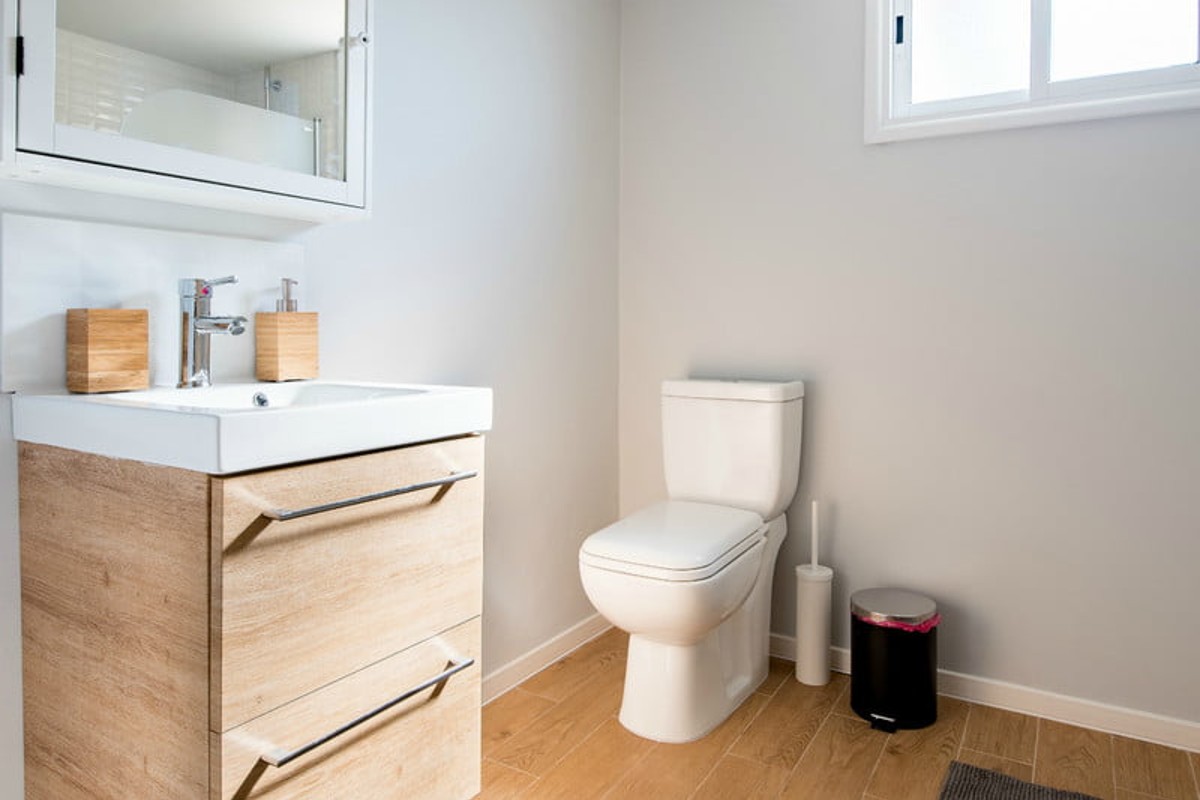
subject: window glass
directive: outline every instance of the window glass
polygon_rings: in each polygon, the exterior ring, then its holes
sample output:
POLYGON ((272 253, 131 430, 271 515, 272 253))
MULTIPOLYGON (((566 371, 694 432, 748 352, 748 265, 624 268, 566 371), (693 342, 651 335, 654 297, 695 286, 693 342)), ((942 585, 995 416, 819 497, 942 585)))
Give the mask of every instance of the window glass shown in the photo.
POLYGON ((1058 81, 1124 73, 1197 62, 1198 3, 1194 0, 1053 0, 1051 30, 1051 81, 1058 81))
POLYGON ((912 0, 911 50, 912 54, 912 103, 919 103, 1025 90, 1029 85, 1031 3, 1011 0, 912 0))
POLYGON ((877 142, 1200 108, 1200 0, 868 0, 865 140, 877 142))

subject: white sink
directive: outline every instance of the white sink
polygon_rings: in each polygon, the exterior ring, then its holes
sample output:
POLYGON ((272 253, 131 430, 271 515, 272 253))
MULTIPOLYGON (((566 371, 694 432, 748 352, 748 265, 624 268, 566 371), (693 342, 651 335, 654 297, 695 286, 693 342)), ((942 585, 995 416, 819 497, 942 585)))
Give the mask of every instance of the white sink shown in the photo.
POLYGON ((188 389, 161 388, 125 393, 82 395, 15 395, 13 401, 14 435, 19 440, 68 448, 116 458, 130 459, 214 474, 231 473, 490 430, 492 393, 487 388, 308 381, 289 383, 240 383, 188 389))
POLYGON ((336 383, 306 382, 302 383, 273 383, 233 384, 199 388, 162 388, 92 397, 109 403, 190 412, 248 410, 297 406, 323 406, 397 398, 430 392, 436 388, 448 388, 336 383))

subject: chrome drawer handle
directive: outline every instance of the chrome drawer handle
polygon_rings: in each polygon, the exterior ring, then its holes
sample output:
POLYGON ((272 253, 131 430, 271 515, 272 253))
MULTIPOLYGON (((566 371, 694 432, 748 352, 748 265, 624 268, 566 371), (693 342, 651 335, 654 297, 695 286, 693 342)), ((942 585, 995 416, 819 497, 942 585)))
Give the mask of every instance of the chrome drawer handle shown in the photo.
POLYGON ((452 474, 443 478, 408 485, 380 492, 336 501, 326 504, 291 510, 285 509, 276 509, 263 511, 261 516, 274 521, 286 521, 371 502, 436 487, 446 487, 454 483, 477 476, 479 472, 472 470, 452 474))
POLYGON ((322 746, 419 693, 434 686, 434 690, 428 699, 433 700, 440 695, 451 677, 475 664, 473 657, 457 661, 452 660, 447 663, 446 669, 396 697, 300 747, 290 751, 280 748, 260 756, 234 795, 233 800, 244 800, 248 798, 255 785, 268 767, 280 768, 322 746))

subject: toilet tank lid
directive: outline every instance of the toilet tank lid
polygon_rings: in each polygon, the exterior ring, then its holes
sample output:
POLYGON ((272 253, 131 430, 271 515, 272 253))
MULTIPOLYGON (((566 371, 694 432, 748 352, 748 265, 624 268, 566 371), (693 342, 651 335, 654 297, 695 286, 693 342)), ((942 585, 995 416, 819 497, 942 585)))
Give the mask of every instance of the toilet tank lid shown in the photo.
POLYGON ((669 397, 708 399, 723 399, 765 402, 784 402, 802 398, 804 394, 804 383, 800 381, 777 382, 744 380, 665 380, 662 385, 662 396, 669 397))
POLYGON ((714 573, 760 538, 763 527, 763 518, 751 511, 704 503, 674 500, 659 503, 637 512, 589 536, 581 546, 581 559, 597 566, 663 578, 696 580, 714 573))

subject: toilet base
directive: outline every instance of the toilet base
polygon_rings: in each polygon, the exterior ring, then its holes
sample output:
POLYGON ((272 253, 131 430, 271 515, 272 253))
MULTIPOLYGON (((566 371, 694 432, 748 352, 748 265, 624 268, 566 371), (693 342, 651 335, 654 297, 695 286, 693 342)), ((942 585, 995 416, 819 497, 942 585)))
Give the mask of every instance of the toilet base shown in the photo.
POLYGON ((775 559, 787 531, 785 516, 781 515, 767 523, 766 543, 760 564, 757 582, 740 608, 695 643, 686 645, 663 643, 631 631, 623 695, 619 720, 626 729, 644 738, 667 743, 685 743, 702 737, 722 723, 765 679, 769 665, 769 617, 775 559))
POLYGON ((724 626, 720 626, 698 643, 687 646, 657 643, 635 635, 630 636, 624 688, 619 720, 626 729, 644 738, 667 743, 684 743, 703 737, 727 718, 765 679, 768 665, 765 652, 759 665, 746 665, 727 677, 721 656, 720 637, 724 626))
POLYGON ((739 609, 693 644, 670 644, 630 631, 628 660, 625 664, 625 689, 620 705, 619 723, 642 738, 677 744, 698 739, 720 724, 767 678, 769 653, 770 593, 774 580, 775 558, 787 534, 787 520, 783 514, 767 522, 767 533, 754 586, 739 609))

